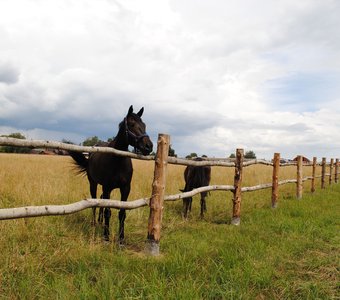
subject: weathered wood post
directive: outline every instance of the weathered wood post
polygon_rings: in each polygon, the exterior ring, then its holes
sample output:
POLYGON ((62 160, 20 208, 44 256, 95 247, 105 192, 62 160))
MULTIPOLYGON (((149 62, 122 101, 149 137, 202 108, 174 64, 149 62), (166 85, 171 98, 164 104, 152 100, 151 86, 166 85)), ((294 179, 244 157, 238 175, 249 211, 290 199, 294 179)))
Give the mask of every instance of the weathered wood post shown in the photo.
POLYGON ((312 175, 311 186, 311 192, 314 193, 315 191, 315 179, 316 171, 317 157, 313 157, 312 175))
POLYGON ((231 224, 236 225, 240 225, 240 216, 241 200, 241 196, 242 176, 243 168, 244 150, 242 149, 237 149, 236 152, 235 168, 234 183, 233 209, 233 213, 232 217, 231 224))
POLYGON ((296 195, 297 199, 301 199, 302 197, 303 187, 303 183, 302 179, 303 177, 302 167, 303 163, 303 159, 301 155, 300 154, 297 158, 297 186, 296 195))
POLYGON ((322 165, 321 180, 321 189, 324 189, 325 187, 325 182, 326 166, 326 159, 324 156, 322 159, 322 165))
POLYGON ((272 186, 272 208, 276 208, 277 207, 278 195, 278 179, 280 164, 280 153, 276 153, 274 154, 273 163, 273 167, 272 186))
POLYGON ((337 158, 335 162, 335 183, 338 183, 338 171, 339 163, 339 159, 337 158))
POLYGON ((332 158, 331 158, 330 163, 330 170, 329 181, 329 185, 333 184, 332 183, 333 175, 334 159, 332 158))
POLYGON ((170 136, 165 134, 158 134, 157 151, 155 161, 154 178, 152 186, 152 195, 150 201, 150 211, 148 225, 148 229, 146 251, 150 254, 155 256, 159 254, 159 248, 163 207, 165 189, 166 177, 167 163, 170 141, 170 136))

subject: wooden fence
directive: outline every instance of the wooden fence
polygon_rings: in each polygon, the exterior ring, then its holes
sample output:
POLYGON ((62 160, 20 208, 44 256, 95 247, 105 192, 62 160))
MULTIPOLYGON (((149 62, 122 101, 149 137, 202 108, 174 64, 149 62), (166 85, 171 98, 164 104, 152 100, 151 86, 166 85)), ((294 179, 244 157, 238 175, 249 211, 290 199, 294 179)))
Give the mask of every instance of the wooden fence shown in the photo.
POLYGON ((244 149, 236 149, 236 158, 234 162, 224 160, 208 159, 201 161, 194 161, 180 158, 168 157, 168 152, 171 138, 165 134, 158 134, 157 151, 156 156, 144 156, 107 147, 85 147, 57 142, 25 140, 4 137, 0 137, 0 145, 65 150, 88 152, 97 152, 112 153, 119 156, 125 156, 138 159, 155 161, 154 177, 152 187, 152 196, 127 202, 104 199, 87 199, 66 205, 29 206, 16 208, 0 208, 0 220, 43 216, 71 214, 92 207, 108 207, 118 209, 123 208, 130 210, 149 205, 150 211, 148 223, 147 244, 147 251, 152 255, 158 255, 161 235, 161 227, 164 201, 173 201, 192 196, 204 191, 214 191, 218 190, 229 191, 233 192, 233 207, 231 224, 240 225, 242 193, 271 188, 271 207, 276 208, 278 204, 279 194, 279 186, 290 183, 296 183, 296 198, 301 200, 303 192, 303 182, 311 179, 311 192, 315 192, 315 179, 321 178, 321 188, 324 189, 326 185, 326 177, 329 177, 329 185, 333 182, 338 183, 339 165, 339 159, 331 159, 329 163, 323 157, 321 163, 317 163, 317 159, 315 156, 312 163, 304 164, 302 156, 298 156, 296 162, 280 164, 280 154, 275 152, 272 162, 257 160, 244 161, 244 149), (234 167, 234 185, 213 185, 198 188, 188 192, 165 196, 166 172, 168 162, 172 164, 202 166, 215 166, 234 167), (249 187, 242 187, 243 169, 254 164, 261 164, 273 167, 272 182, 249 187), (279 171, 282 166, 297 166, 297 178, 279 181, 279 171), (312 176, 303 177, 303 168, 307 165, 312 167, 312 176), (321 175, 316 175, 316 165, 321 165, 321 175), (329 166, 329 173, 325 172, 329 166))

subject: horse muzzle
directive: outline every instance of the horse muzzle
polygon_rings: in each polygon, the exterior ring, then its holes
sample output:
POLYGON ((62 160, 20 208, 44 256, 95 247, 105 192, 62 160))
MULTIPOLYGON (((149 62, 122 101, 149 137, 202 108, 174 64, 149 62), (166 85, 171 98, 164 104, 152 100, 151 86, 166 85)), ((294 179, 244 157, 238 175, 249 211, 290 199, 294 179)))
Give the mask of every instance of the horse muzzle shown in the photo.
POLYGON ((140 141, 138 149, 142 152, 143 155, 149 155, 153 150, 153 144, 150 139, 149 136, 144 136, 140 141))

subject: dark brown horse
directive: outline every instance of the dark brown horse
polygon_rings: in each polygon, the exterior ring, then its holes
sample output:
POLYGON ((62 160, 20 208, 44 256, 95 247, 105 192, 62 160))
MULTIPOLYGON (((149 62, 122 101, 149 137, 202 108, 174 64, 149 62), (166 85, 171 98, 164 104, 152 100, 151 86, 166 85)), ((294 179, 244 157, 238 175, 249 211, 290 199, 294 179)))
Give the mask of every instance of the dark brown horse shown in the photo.
MULTIPOLYGON (((102 193, 101 198, 106 199, 110 199, 110 194, 113 189, 119 188, 121 195, 121 201, 127 201, 130 191, 130 187, 133 171, 132 163, 130 158, 107 153, 91 153, 88 159, 81 152, 70 152, 71 157, 75 160, 77 166, 80 172, 86 172, 90 185, 90 191, 92 199, 97 197, 97 184, 102 185, 102 193)), ((119 130, 117 136, 107 146, 118 150, 127 151, 130 144, 144 155, 152 153, 153 145, 149 137, 146 133, 146 127, 141 118, 144 108, 137 113, 132 112, 134 107, 130 106, 127 115, 119 125, 119 130)), ((104 239, 109 241, 109 227, 111 212, 110 208, 105 208, 104 213, 104 239)), ((125 209, 120 209, 119 214, 119 242, 123 242, 124 238, 124 223, 126 216, 125 209)), ((96 207, 93 210, 93 222, 95 225, 96 213, 96 207)), ((102 216, 100 212, 98 221, 102 222, 102 216)))
MULTIPOLYGON (((184 172, 185 186, 183 192, 187 192, 200 187, 209 185, 211 177, 211 166, 187 166, 184 172)), ((192 202, 192 197, 188 197, 183 199, 183 215, 185 219, 188 217, 188 212, 192 211, 191 210, 192 202)), ((200 192, 201 198, 200 202, 201 206, 201 211, 200 215, 202 219, 206 210, 206 200, 207 192, 200 192)), ((195 161, 202 161, 202 158, 195 158, 195 161)))

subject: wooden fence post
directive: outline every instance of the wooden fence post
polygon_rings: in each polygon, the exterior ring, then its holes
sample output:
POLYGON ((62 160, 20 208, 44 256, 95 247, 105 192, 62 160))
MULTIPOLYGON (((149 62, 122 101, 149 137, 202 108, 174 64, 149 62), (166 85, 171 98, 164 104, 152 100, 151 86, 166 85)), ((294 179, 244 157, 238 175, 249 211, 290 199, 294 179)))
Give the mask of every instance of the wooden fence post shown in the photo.
POLYGON ((301 199, 302 198, 303 186, 303 180, 302 182, 303 174, 302 168, 303 162, 303 158, 300 154, 297 158, 297 188, 296 195, 297 199, 301 199))
POLYGON ((278 179, 280 164, 280 153, 276 153, 274 154, 273 163, 273 167, 272 186, 272 208, 276 208, 277 207, 278 195, 278 179))
POLYGON ((324 189, 325 187, 325 182, 326 166, 326 159, 324 156, 322 159, 322 166, 321 181, 321 189, 324 189))
POLYGON ((157 150, 155 161, 154 178, 152 186, 152 193, 150 201, 150 213, 149 217, 148 226, 147 242, 146 251, 150 254, 155 256, 159 254, 159 245, 160 239, 161 227, 163 208, 165 189, 166 177, 167 163, 170 141, 170 135, 160 134, 158 135, 157 150))
POLYGON ((331 157, 330 164, 330 170, 329 181, 329 185, 333 184, 332 183, 333 175, 333 173, 334 159, 332 158, 331 157))
POLYGON ((242 149, 237 149, 236 152, 235 169, 234 182, 234 186, 233 209, 233 213, 232 217, 231 224, 236 225, 240 225, 240 216, 241 200, 241 196, 242 176, 243 166, 244 150, 242 149))
POLYGON ((314 193, 315 191, 315 177, 316 171, 317 157, 313 157, 313 162, 312 173, 311 188, 311 192, 314 193))
POLYGON ((339 160, 337 157, 335 164, 335 183, 338 183, 338 172, 339 160))

